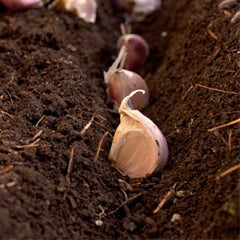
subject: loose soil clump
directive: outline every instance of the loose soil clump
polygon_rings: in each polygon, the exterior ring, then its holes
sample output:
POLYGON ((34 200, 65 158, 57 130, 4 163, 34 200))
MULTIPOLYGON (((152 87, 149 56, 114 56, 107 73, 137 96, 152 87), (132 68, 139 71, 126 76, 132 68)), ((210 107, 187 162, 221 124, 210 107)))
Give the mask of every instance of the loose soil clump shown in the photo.
POLYGON ((35 239, 39 238, 98 239, 149 239, 153 238, 176 239, 182 238, 195 239, 205 238, 234 239, 238 238, 239 216, 239 171, 235 170, 221 177, 220 174, 239 164, 240 138, 240 129, 238 123, 212 131, 207 130, 239 118, 240 83, 239 78, 239 23, 232 24, 229 17, 236 9, 231 10, 227 13, 219 12, 216 1, 203 0, 187 1, 163 1, 163 6, 143 23, 133 23, 133 32, 142 35, 151 47, 150 56, 141 73, 148 84, 151 96, 150 105, 143 111, 164 133, 168 142, 170 154, 168 164, 161 173, 157 173, 144 179, 129 179, 120 175, 108 162, 108 154, 114 133, 119 121, 119 115, 111 109, 106 97, 103 75, 116 57, 116 43, 120 33, 120 23, 124 21, 123 14, 111 2, 98 0, 97 24, 86 23, 71 14, 44 8, 15 13, 8 12, 1 7, 0 22, 0 159, 0 238, 35 239), (157 213, 152 213, 175 184, 174 192, 164 205, 157 213))

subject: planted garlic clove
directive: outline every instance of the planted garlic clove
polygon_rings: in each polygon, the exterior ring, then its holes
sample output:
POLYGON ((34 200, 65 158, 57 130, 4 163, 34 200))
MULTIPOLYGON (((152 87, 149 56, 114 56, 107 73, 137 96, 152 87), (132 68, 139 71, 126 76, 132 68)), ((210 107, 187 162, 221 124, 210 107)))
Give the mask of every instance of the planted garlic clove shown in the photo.
POLYGON ((134 91, 128 96, 124 98, 119 109, 120 117, 120 123, 115 133, 109 155, 109 159, 111 162, 113 167, 117 169, 121 174, 129 176, 131 178, 140 178, 152 173, 163 168, 166 165, 168 157, 168 148, 166 140, 162 133, 159 129, 152 121, 137 110, 132 110, 129 105, 129 100, 137 93, 144 93, 143 89, 134 91))
POLYGON ((128 13, 132 15, 133 20, 138 21, 143 21, 147 15, 151 14, 153 12, 158 9, 161 5, 161 0, 121 0, 121 1, 119 0, 121 5, 125 8, 128 13))
POLYGON ((123 67, 129 70, 136 71, 138 72, 139 70, 144 64, 149 54, 149 46, 145 40, 140 36, 136 34, 123 34, 118 41, 117 46, 120 50, 123 45, 126 46, 128 55, 127 53, 126 59, 123 67))
POLYGON ((5 6, 7 8, 11 10, 17 11, 18 10, 23 10, 31 8, 36 6, 40 6, 42 5, 42 1, 40 0, 1 0, 1 1, 5 6))
POLYGON ((108 72, 105 72, 104 75, 105 82, 107 85, 107 92, 109 100, 115 104, 113 105, 117 108, 119 107, 123 99, 127 96, 133 91, 139 89, 145 90, 146 94, 142 96, 142 95, 138 93, 132 97, 130 101, 133 108, 138 109, 142 109, 148 105, 149 101, 149 93, 148 88, 145 82, 140 75, 131 71, 122 68, 124 60, 124 56, 126 56, 126 48, 124 45, 121 49, 117 58, 111 67, 109 68, 108 72), (120 68, 118 66, 121 61, 120 68))
POLYGON ((97 4, 95 0, 56 0, 51 4, 51 8, 54 7, 60 9, 66 10, 67 11, 72 12, 78 16, 78 17, 83 19, 84 21, 94 23, 96 19, 96 16, 97 4))

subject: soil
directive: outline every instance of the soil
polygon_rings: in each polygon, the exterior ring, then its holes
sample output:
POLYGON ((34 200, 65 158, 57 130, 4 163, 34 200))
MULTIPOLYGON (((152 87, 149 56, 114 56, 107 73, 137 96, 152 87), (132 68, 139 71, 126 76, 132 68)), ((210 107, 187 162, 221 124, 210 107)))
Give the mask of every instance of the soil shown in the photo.
POLYGON ((95 24, 86 23, 71 14, 45 8, 35 9, 24 12, 8 12, 2 6, 0 16, 0 127, 0 223, 0 235, 2 239, 151 239, 237 239, 239 235, 239 171, 234 171, 218 179, 217 176, 239 163, 240 141, 240 131, 239 124, 234 124, 209 133, 210 128, 227 123, 239 118, 240 85, 239 76, 239 23, 230 23, 230 15, 236 12, 236 7, 224 13, 218 10, 218 1, 202 0, 163 1, 162 7, 143 22, 132 24, 133 32, 142 35, 148 42, 151 48, 150 56, 141 72, 149 87, 152 100, 143 113, 155 122, 167 138, 170 154, 168 163, 161 173, 157 173, 142 179, 130 179, 121 175, 109 165, 108 155, 115 130, 119 123, 119 116, 107 101, 103 75, 116 57, 116 42, 120 35, 119 25, 124 19, 124 13, 110 1, 98 0, 98 16, 95 24), (166 203, 158 213, 152 212, 176 182, 175 196, 166 203), (94 115, 94 120, 85 133, 81 132, 94 115), (202 87, 201 85, 227 91, 222 92, 202 87), (97 155, 100 140, 104 139, 97 155), (173 216, 178 217, 174 222, 173 216))

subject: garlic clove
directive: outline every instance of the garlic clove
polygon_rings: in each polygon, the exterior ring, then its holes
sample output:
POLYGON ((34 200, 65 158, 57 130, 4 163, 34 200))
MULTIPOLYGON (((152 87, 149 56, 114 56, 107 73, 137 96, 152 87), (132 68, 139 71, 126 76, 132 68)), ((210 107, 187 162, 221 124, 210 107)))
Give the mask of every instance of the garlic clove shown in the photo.
POLYGON ((129 106, 129 100, 137 93, 144 93, 144 90, 136 90, 126 97, 123 100, 119 109, 120 117, 120 123, 115 133, 109 155, 109 159, 112 163, 112 166, 118 170, 122 175, 127 175, 131 178, 136 178, 145 177, 145 176, 163 168, 167 162, 168 156, 168 148, 166 140, 162 133, 159 129, 152 121, 137 110, 132 110, 129 106))
POLYGON ((120 49, 124 45, 126 46, 127 52, 128 53, 125 60, 124 67, 125 68, 133 71, 138 72, 139 70, 144 64, 149 54, 149 46, 147 42, 140 36, 136 34, 123 34, 119 39, 117 44, 117 48, 120 49))
POLYGON ((11 10, 17 11, 18 10, 23 10, 31 8, 36 6, 40 6, 42 5, 42 1, 40 0, 1 0, 1 1, 4 5, 7 8, 11 10))
POLYGON ((83 19, 84 21, 94 23, 96 20, 96 15, 97 5, 96 0, 56 0, 51 4, 51 8, 53 7, 75 13, 78 17, 83 19))
POLYGON ((149 93, 148 88, 144 80, 138 74, 131 71, 122 69, 123 70, 118 70, 112 71, 108 74, 107 78, 109 78, 108 89, 107 89, 109 100, 113 102, 116 108, 120 108, 119 107, 123 99, 127 96, 133 91, 137 89, 140 89, 145 90, 146 94, 143 96, 139 93, 137 93, 131 98, 130 103, 131 101, 131 106, 136 109, 142 109, 148 105, 149 101, 149 93))
POLYGON ((137 92, 130 101, 132 107, 136 109, 142 109, 148 105, 149 101, 149 93, 148 88, 145 82, 140 75, 136 73, 122 68, 125 59, 126 53, 126 47, 122 45, 122 47, 117 58, 109 69, 108 72, 104 72, 104 80, 107 85, 107 89, 108 99, 113 102, 115 107, 118 108, 124 98, 130 94, 133 90, 142 89, 147 93, 143 96, 137 92), (120 67, 117 66, 120 64, 120 67))
POLYGON ((161 6, 161 0, 120 0, 121 4, 132 17, 133 19, 134 20, 139 22, 144 20, 146 16, 150 14, 156 10, 161 6))

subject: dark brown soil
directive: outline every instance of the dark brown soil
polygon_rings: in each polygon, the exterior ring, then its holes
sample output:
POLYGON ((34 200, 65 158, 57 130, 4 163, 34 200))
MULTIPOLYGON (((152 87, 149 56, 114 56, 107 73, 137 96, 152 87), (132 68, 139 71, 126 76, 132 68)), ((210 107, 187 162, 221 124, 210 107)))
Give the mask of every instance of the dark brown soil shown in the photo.
POLYGON ((212 133, 207 130, 239 118, 239 109, 240 95, 214 91, 200 87, 196 84, 239 93, 240 86, 239 73, 239 23, 231 24, 228 15, 218 11, 217 1, 209 0, 180 1, 166 0, 160 10, 141 23, 133 24, 133 31, 143 36, 150 43, 151 53, 142 73, 150 89, 151 103, 143 113, 156 123, 165 135, 168 141, 170 154, 169 161, 163 172, 143 179, 131 180, 122 176, 110 166, 107 158, 114 132, 119 122, 118 114, 111 112, 106 100, 103 72, 109 67, 116 55, 115 45, 120 34, 119 25, 123 20, 122 14, 108 1, 99 0, 97 24, 88 24, 70 14, 44 8, 31 10, 23 13, 9 13, 2 7, 0 17, 0 111, 0 234, 1 238, 28 239, 118 239, 149 239, 153 238, 176 239, 235 239, 239 237, 239 172, 235 171, 217 180, 218 175, 239 163, 240 154, 240 129, 238 124, 222 128, 212 133), (176 182, 177 196, 154 215, 153 210, 176 182), (107 131, 109 132, 103 143, 99 157, 95 159, 100 140, 107 131), (87 131, 81 135, 81 131, 95 113, 96 117, 87 131), (72 170, 67 174, 71 148, 73 155, 72 170), (124 186, 119 183, 119 179, 125 180, 132 188, 124 186), (171 221, 173 214, 181 214, 178 221, 171 221), (123 190, 131 201, 120 207, 126 199, 123 190), (97 226, 97 220, 102 220, 102 226, 97 226), (167 37, 162 37, 163 31, 167 31, 167 37), (38 137, 40 141, 33 143, 38 137))

